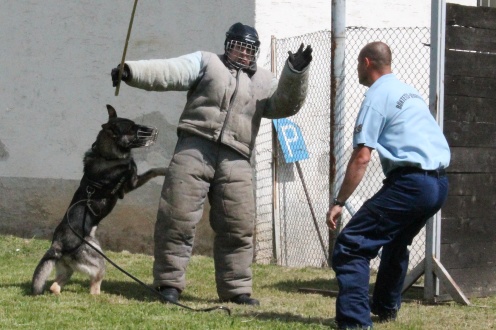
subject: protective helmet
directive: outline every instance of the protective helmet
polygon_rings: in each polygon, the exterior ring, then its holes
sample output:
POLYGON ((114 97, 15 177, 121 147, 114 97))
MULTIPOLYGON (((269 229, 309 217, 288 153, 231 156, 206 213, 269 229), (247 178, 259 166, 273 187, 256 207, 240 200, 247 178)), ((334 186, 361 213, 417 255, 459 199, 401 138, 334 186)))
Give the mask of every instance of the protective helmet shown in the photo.
POLYGON ((236 68, 241 69, 246 69, 248 68, 254 70, 256 67, 256 63, 259 53, 259 49, 260 43, 257 31, 252 27, 238 22, 230 27, 226 34, 225 44, 225 56, 228 62, 236 68))

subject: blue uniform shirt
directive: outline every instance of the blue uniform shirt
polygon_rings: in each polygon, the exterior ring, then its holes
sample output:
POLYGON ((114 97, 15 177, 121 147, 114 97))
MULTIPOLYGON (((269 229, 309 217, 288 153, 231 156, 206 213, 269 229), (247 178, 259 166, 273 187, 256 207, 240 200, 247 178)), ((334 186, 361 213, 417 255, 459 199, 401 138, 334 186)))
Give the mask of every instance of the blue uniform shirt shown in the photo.
POLYGON ((439 126, 430 112, 427 105, 416 89, 398 80, 394 74, 388 74, 381 77, 372 84, 366 93, 357 118, 353 138, 353 146, 357 147, 359 143, 377 150, 381 161, 383 171, 385 175, 397 167, 410 166, 416 167, 426 170, 431 170, 448 167, 450 160, 450 152, 448 144, 439 126))

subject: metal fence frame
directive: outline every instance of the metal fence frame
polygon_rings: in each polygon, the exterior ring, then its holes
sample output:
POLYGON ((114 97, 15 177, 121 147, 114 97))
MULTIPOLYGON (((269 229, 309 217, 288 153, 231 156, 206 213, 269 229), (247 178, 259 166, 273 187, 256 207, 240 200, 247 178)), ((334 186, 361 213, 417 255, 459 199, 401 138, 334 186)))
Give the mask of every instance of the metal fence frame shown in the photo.
MULTIPOLYGON (((310 157, 299 164, 286 164, 274 137, 272 121, 264 120, 258 137, 255 156, 256 164, 256 180, 257 212, 255 261, 261 263, 272 263, 293 267, 313 266, 322 267, 327 266, 327 258, 320 243, 319 234, 324 238, 325 249, 329 249, 329 233, 324 223, 329 201, 329 140, 332 133, 330 123, 331 31, 320 31, 314 33, 282 39, 273 38, 271 54, 265 66, 271 67, 276 76, 280 74, 289 50, 295 51, 301 43, 310 44, 314 50, 309 83, 309 92, 304 106, 300 112, 289 119, 298 125, 303 133, 310 157)), ((359 50, 368 42, 379 40, 386 42, 392 48, 393 58, 392 69, 398 78, 416 87, 427 102, 429 95, 430 53, 430 28, 388 28, 376 29, 349 27, 346 31, 346 49, 344 94, 338 97, 344 101, 343 127, 333 127, 332 130, 342 129, 341 140, 335 141, 336 168, 345 168, 352 150, 352 133, 356 116, 367 87, 360 86, 356 77, 356 64, 359 50)), ((373 152, 373 157, 363 181, 348 201, 343 217, 344 225, 364 201, 379 189, 384 178, 377 154, 373 152)), ((425 229, 417 237, 411 247, 410 270, 423 260, 425 253, 425 229)), ((334 184, 339 187, 345 171, 337 171, 334 184)), ((371 265, 373 269, 379 264, 376 258, 371 265)))

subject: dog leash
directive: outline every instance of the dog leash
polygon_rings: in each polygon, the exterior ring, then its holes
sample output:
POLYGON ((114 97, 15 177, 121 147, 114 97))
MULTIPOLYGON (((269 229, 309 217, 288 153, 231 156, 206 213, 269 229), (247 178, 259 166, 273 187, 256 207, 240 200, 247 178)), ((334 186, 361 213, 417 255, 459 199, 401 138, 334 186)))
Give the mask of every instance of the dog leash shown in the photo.
MULTIPOLYGON (((71 205, 68 209, 66 213, 67 224, 73 233, 84 243, 91 247, 95 251, 99 254, 107 261, 120 271, 154 294, 156 296, 162 301, 167 303, 171 303, 182 308, 192 311, 197 312, 208 312, 216 310, 225 310, 230 317, 231 311, 228 307, 224 306, 217 306, 199 309, 196 309, 180 303, 166 300, 159 291, 157 291, 146 284, 122 268, 105 255, 102 251, 89 242, 83 237, 78 233, 75 230, 70 223, 69 214, 73 207, 81 203, 86 202, 88 206, 85 208, 84 220, 86 216, 86 212, 87 208, 89 208, 92 213, 95 214, 93 210, 90 205, 91 199, 87 198, 79 201, 71 205)), ((84 232, 84 221, 83 219, 83 234, 84 232)), ((89 198, 91 195, 89 193, 89 198)))

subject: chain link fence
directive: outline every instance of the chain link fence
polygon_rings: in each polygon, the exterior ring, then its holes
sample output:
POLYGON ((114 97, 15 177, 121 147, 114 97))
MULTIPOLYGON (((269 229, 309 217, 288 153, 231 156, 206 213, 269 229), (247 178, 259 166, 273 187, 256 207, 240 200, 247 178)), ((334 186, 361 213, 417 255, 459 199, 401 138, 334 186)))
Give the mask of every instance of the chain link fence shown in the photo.
MULTIPOLYGON (((352 149, 352 135, 357 114, 367 88, 358 83, 356 70, 358 53, 365 44, 374 41, 384 41, 391 47, 393 55, 392 69, 398 78, 416 87, 427 102, 429 90, 430 32, 429 28, 396 28, 374 29, 353 27, 346 30, 345 95, 337 95, 337 102, 345 102, 337 108, 344 108, 342 127, 331 128, 330 120, 331 88, 331 31, 324 31, 283 39, 273 39, 272 56, 264 66, 271 69, 278 77, 290 51, 296 51, 301 43, 313 45, 313 60, 310 73, 309 92, 304 106, 298 114, 288 119, 299 126, 310 158, 293 163, 286 163, 279 143, 274 142, 274 127, 272 121, 264 119, 257 141, 256 156, 256 185, 257 207, 256 246, 255 261, 261 263, 273 263, 293 267, 309 266, 322 267, 327 266, 327 254, 329 250, 329 232, 325 223, 325 217, 329 204, 329 185, 340 186, 352 149), (343 132, 335 142, 336 172, 335 181, 330 183, 329 165, 330 137, 337 128, 343 132)), ((358 208, 380 188, 384 177, 378 157, 375 151, 363 181, 348 201, 342 219, 344 226, 358 208)), ((425 231, 421 231, 411 246, 410 269, 423 260, 425 252, 425 231)), ((377 259, 372 261, 372 268, 377 268, 377 259)))

